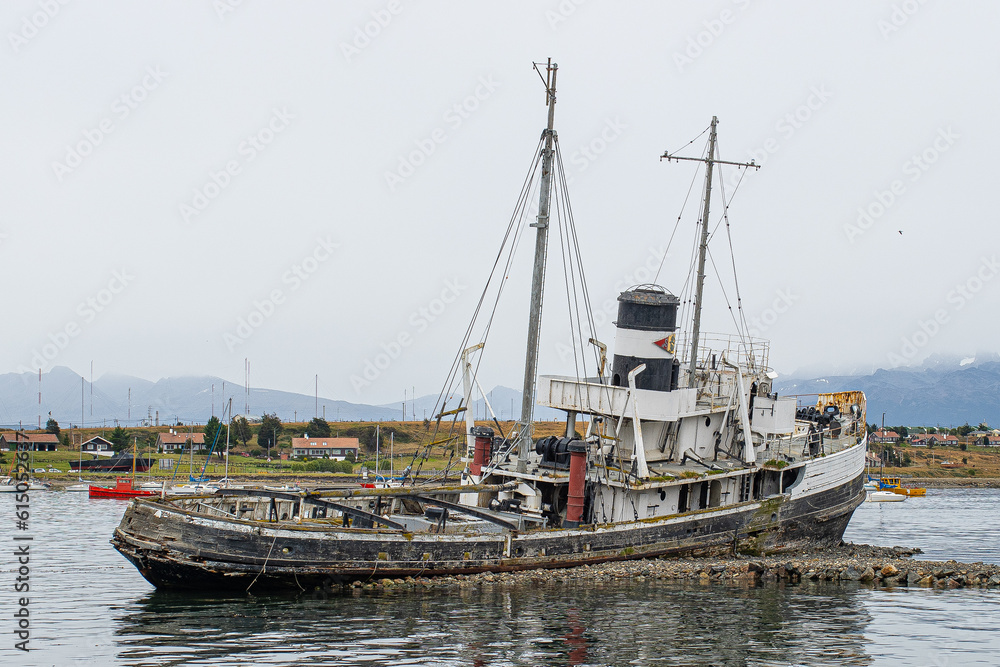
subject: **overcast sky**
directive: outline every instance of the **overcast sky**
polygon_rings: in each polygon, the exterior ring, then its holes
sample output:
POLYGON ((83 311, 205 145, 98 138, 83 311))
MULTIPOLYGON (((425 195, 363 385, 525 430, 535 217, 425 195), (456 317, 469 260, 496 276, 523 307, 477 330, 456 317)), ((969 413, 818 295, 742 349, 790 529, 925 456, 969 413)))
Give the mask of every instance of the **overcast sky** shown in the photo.
MULTIPOLYGON (((997 272, 996 172, 1000 4, 989 2, 862 1, 817 3, 740 0, 713 2, 284 2, 246 1, 61 3, 39 0, 0 4, 2 55, 0 242, 5 315, 0 373, 64 365, 84 375, 131 374, 146 378, 211 374, 242 383, 247 358, 253 385, 312 394, 317 373, 320 395, 365 403, 399 402, 414 386, 418 395, 438 392, 485 281, 546 119, 543 87, 531 64, 552 57, 559 66, 556 118, 591 295, 598 311, 624 287, 650 280, 643 268, 658 264, 698 166, 658 160, 663 151, 681 148, 718 116, 722 158, 764 164, 744 179, 729 211, 742 300, 751 328, 772 341, 771 363, 782 375, 916 364, 929 354, 996 350, 997 272)), ((532 240, 522 245, 480 380, 484 387, 521 385, 532 240)), ((547 289, 540 373, 572 372, 556 346, 568 333, 559 282, 547 289)), ((698 204, 692 199, 660 283, 678 293, 684 280, 698 204)), ((704 329, 726 331, 731 322, 716 279, 709 277, 704 329)), ((718 235, 712 256, 728 263, 724 234, 718 235)), ((598 332, 610 346, 614 331, 607 321, 598 332)), ((563 274, 553 249, 549 276, 563 274)), ((698 155, 704 136, 681 152, 698 155)), ((728 170, 728 195, 739 176, 728 170)))

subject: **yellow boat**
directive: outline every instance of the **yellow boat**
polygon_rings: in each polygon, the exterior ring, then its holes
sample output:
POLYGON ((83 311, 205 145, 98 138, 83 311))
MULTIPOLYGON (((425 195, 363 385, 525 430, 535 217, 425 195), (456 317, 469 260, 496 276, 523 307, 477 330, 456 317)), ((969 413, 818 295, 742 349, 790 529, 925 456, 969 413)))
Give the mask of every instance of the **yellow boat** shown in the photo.
POLYGON ((879 479, 879 489, 889 491, 897 494, 907 496, 926 496, 926 488, 914 488, 902 486, 900 477, 883 477, 879 479))

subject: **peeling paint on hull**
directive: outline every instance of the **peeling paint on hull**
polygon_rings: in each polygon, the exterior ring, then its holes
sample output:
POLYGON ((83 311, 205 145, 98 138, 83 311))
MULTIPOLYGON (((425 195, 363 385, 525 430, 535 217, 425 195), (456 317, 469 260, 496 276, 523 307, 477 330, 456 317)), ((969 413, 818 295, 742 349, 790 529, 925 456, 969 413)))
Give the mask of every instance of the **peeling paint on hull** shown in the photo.
POLYGON ((795 498, 788 495, 653 520, 509 534, 499 533, 468 535, 417 533, 374 529, 366 530, 308 526, 301 524, 217 519, 173 509, 154 500, 137 500, 130 505, 111 542, 157 588, 246 590, 254 581, 253 588, 294 591, 376 578, 453 575, 569 567, 586 564, 661 556, 714 555, 733 552, 778 553, 839 544, 854 509, 865 499, 862 474, 840 486, 795 498))

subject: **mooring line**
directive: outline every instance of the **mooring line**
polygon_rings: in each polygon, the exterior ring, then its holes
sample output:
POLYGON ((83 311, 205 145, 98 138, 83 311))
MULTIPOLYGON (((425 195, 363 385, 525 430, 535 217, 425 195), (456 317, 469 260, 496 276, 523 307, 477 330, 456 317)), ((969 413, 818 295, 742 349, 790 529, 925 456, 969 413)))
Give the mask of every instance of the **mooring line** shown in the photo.
POLYGON ((270 547, 268 553, 262 566, 262 569, 251 583, 246 590, 246 592, 249 592, 250 588, 254 585, 261 574, 263 574, 266 569, 266 565, 268 561, 277 537, 277 535, 275 532, 274 538, 270 547))

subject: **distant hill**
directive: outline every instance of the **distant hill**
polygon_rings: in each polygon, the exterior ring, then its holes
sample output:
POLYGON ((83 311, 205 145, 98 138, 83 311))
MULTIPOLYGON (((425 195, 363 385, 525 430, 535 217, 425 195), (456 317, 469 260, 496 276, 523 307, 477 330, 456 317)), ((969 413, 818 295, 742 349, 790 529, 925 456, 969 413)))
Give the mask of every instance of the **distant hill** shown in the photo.
POLYGON ((975 359, 933 357, 919 367, 904 367, 888 370, 880 369, 869 375, 831 376, 808 379, 777 379, 773 387, 781 394, 811 394, 856 389, 864 391, 867 397, 868 422, 880 423, 884 411, 886 425, 959 426, 967 422, 974 426, 984 421, 994 426, 1000 424, 1000 362, 995 355, 980 355, 975 359))
MULTIPOLYGON (((0 425, 11 427, 23 423, 26 428, 36 427, 40 413, 43 426, 50 413, 64 427, 80 423, 82 400, 84 425, 91 426, 118 421, 134 425, 148 418, 161 424, 190 423, 205 423, 213 414, 213 387, 214 383, 214 415, 222 415, 224 400, 233 397, 233 414, 241 414, 247 401, 243 385, 212 376, 168 378, 153 382, 130 376, 106 375, 94 382, 91 395, 91 383, 66 367, 56 367, 42 375, 42 402, 40 411, 38 400, 38 375, 30 373, 0 375, 0 425), (129 407, 129 389, 131 389, 131 411, 129 407)), ((298 420, 306 421, 314 417, 316 396, 251 387, 249 399, 250 414, 258 417, 265 412, 276 413, 284 421, 298 420)), ((379 407, 320 397, 320 414, 325 410, 327 420, 399 420, 402 414, 401 406, 379 407)))
MULTIPOLYGON (((242 414, 247 399, 243 385, 212 376, 166 378, 154 382, 126 375, 105 375, 92 384, 66 367, 56 367, 42 375, 42 404, 38 402, 38 375, 33 373, 11 373, 0 375, 0 427, 37 428, 39 413, 43 427, 50 413, 62 427, 81 424, 81 405, 84 426, 97 426, 119 422, 126 425, 137 425, 148 420, 151 424, 204 423, 214 414, 221 417, 225 401, 232 397, 234 414, 242 414), (131 409, 128 403, 131 389, 131 409)), ((260 417, 264 412, 275 413, 284 421, 308 421, 315 414, 316 396, 251 387, 249 399, 251 416, 260 417)), ((319 396, 319 412, 329 421, 399 421, 403 412, 402 402, 378 406, 354 403, 319 396)), ((521 392, 503 387, 497 387, 487 394, 498 418, 510 420, 512 405, 514 416, 520 416, 521 392)), ((433 418, 437 395, 427 395, 406 404, 406 419, 433 418)), ((548 408, 536 407, 535 420, 562 419, 564 413, 548 408)), ((473 401, 473 409, 478 419, 487 419, 489 413, 482 398, 473 401)), ((457 395, 448 401, 447 410, 457 407, 458 399, 457 395)))
MULTIPOLYGON (((233 412, 241 413, 246 400, 243 385, 212 376, 167 378, 154 382, 130 376, 108 375, 94 381, 92 395, 90 382, 66 367, 57 367, 42 375, 42 403, 39 411, 37 373, 11 373, 0 375, 0 427, 35 427, 40 413, 43 425, 50 413, 63 427, 80 423, 82 398, 84 425, 91 426, 120 422, 134 425, 149 418, 162 424, 205 423, 213 413, 212 385, 215 384, 214 413, 221 416, 224 402, 223 393, 233 398, 233 412), (129 388, 132 397, 129 411, 129 388)), ((868 398, 868 422, 879 423, 884 411, 887 425, 959 426, 964 423, 1000 425, 1000 359, 995 355, 980 355, 975 359, 932 358, 917 368, 880 369, 869 375, 845 375, 808 378, 778 378, 773 386, 781 395, 812 394, 853 389, 863 390, 868 398)), ((249 399, 251 416, 274 412, 284 421, 311 419, 315 411, 315 396, 253 387, 249 399)), ((361 421, 400 420, 404 402, 382 405, 364 405, 320 396, 320 412, 329 420, 361 421)), ((491 406, 501 421, 520 416, 521 391, 497 386, 486 394, 491 406)), ((433 417, 437 394, 406 401, 406 419, 433 417)), ((535 420, 564 419, 561 411, 535 406, 535 420)), ((472 404, 478 420, 489 418, 484 399, 478 397, 472 404)), ((456 408, 459 396, 451 396, 445 408, 456 408)))
MULTIPOLYGON (((497 386, 488 392, 486 398, 496 417, 502 421, 519 418, 521 412, 522 392, 502 386, 497 386)), ((415 412, 416 419, 433 418, 435 406, 438 396, 434 394, 421 397, 406 403, 406 419, 413 419, 415 412)), ((534 420, 565 419, 565 413, 555 409, 535 405, 534 420)), ((473 410, 477 420, 486 420, 491 416, 483 398, 473 399, 473 410)), ((447 401, 445 410, 457 408, 461 396, 452 394, 447 401)), ((386 409, 398 406, 400 411, 403 407, 401 403, 378 406, 386 409)))

